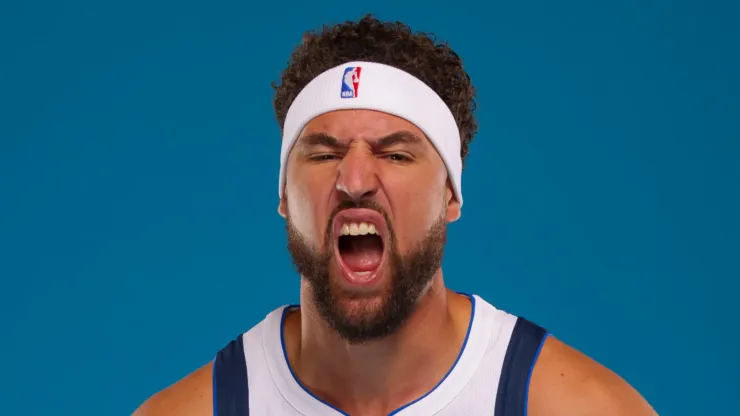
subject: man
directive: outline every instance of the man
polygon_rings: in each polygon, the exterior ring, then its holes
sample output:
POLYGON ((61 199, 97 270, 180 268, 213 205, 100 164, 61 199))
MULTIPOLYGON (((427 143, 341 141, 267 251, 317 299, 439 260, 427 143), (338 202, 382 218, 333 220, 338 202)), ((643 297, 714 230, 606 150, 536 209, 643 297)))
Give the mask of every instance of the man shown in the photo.
POLYGON ((477 126, 473 116, 475 91, 455 52, 400 23, 385 23, 368 16, 357 22, 349 22, 307 35, 295 51, 276 91, 275 110, 283 132, 278 211, 286 219, 289 250, 300 276, 300 306, 280 307, 266 316, 265 320, 223 348, 212 362, 147 400, 135 413, 142 416, 340 415, 499 416, 655 415, 646 401, 619 376, 554 338, 534 323, 497 309, 478 296, 453 292, 445 287, 441 264, 447 224, 460 218, 462 203, 461 168, 477 126))

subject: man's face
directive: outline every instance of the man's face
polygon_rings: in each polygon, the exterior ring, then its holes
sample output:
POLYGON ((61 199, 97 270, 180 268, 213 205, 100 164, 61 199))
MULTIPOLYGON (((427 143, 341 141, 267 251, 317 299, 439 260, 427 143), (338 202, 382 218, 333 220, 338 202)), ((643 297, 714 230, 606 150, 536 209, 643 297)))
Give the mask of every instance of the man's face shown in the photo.
POLYGON ((370 110, 343 110, 324 114, 314 119, 304 128, 289 157, 284 198, 280 202, 279 212, 286 217, 289 249, 299 272, 309 285, 315 305, 322 316, 347 341, 357 343, 383 337, 395 331, 405 322, 440 267, 447 223, 458 219, 460 210, 448 183, 445 165, 434 147, 418 127, 401 118, 370 110))

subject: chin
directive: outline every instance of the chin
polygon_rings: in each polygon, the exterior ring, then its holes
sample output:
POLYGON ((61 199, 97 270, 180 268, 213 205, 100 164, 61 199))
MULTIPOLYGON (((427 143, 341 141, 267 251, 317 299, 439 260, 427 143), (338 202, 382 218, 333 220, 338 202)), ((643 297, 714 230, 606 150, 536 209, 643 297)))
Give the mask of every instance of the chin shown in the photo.
POLYGON ((350 325, 361 326, 374 321, 382 314, 385 304, 385 298, 378 296, 373 297, 357 298, 341 299, 337 299, 336 307, 338 308, 337 313, 342 316, 346 325, 350 325))

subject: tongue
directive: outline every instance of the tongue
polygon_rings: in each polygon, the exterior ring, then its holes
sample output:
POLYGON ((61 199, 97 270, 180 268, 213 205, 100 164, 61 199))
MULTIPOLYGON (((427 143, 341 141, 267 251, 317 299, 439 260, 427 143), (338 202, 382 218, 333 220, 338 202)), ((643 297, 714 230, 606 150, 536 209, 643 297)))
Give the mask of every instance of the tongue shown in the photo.
POLYGON ((343 237, 347 239, 346 244, 343 244, 341 252, 342 259, 346 266, 354 272, 361 272, 372 271, 378 268, 382 255, 382 242, 378 236, 359 236, 343 237))

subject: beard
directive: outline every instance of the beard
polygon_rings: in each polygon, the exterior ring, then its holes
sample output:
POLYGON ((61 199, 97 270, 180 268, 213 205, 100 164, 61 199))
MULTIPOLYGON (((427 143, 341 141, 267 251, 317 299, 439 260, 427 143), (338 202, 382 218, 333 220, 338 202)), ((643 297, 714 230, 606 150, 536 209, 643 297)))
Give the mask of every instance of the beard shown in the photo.
POLYGON ((377 203, 366 201, 359 203, 344 202, 332 212, 326 229, 323 252, 312 247, 294 226, 289 215, 286 221, 289 251, 297 271, 309 284, 314 304, 320 315, 340 337, 351 344, 359 344, 384 338, 400 329, 414 311, 418 300, 429 286, 435 274, 441 266, 446 235, 445 211, 440 215, 422 239, 405 255, 398 252, 396 235, 387 214, 377 203), (330 264, 335 263, 334 244, 331 226, 337 213, 347 208, 371 208, 383 215, 388 227, 388 233, 383 242, 388 253, 387 278, 381 294, 361 295, 345 291, 335 282, 338 277, 331 277, 330 264))

